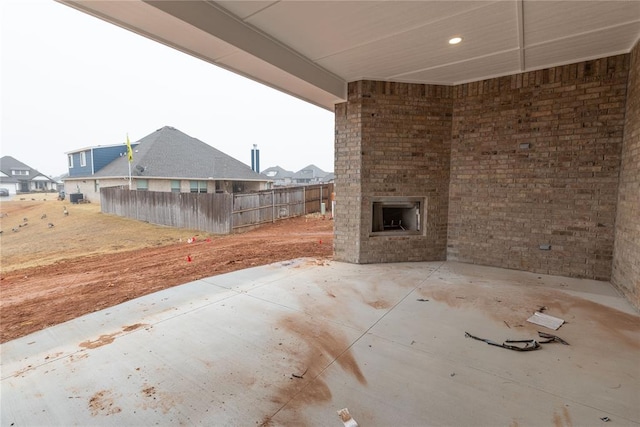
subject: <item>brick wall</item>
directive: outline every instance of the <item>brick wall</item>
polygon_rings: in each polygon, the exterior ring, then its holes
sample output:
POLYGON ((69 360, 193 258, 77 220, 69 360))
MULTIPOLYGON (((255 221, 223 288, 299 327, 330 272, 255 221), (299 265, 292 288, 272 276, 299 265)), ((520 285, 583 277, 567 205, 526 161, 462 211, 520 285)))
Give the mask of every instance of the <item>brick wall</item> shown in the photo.
POLYGON ((623 134, 629 55, 620 55, 591 61, 456 86, 454 90, 448 247, 448 259, 542 273, 610 280, 613 251, 618 178, 623 134), (544 243, 552 246, 548 252, 539 249, 544 243))
POLYGON ((335 259, 362 263, 408 261, 442 260, 446 259, 446 246, 451 126, 452 92, 451 87, 386 82, 362 81, 349 84, 349 101, 336 107, 336 188, 335 259), (403 236, 370 236, 372 219, 372 198, 383 196, 426 197, 425 227, 423 235, 403 236))
POLYGON ((617 205, 621 206, 617 236, 615 270, 618 286, 637 297, 640 268, 638 245, 638 175, 640 152, 638 140, 638 47, 635 49, 627 104, 630 55, 617 56, 450 87, 369 81, 350 82, 348 102, 336 106, 336 187, 335 258, 358 263, 446 259, 542 273, 611 280, 617 205), (372 196, 427 196, 427 230, 424 236, 383 237, 370 236, 372 196), (624 135, 625 149, 620 201, 617 196, 624 135), (540 250, 541 245, 549 245, 550 250, 540 250))
POLYGON ((360 244, 359 240, 361 223, 361 211, 360 207, 361 195, 361 142, 362 138, 361 125, 361 107, 355 96, 350 94, 349 102, 336 105, 335 110, 335 158, 334 167, 335 171, 336 207, 334 214, 334 258, 343 261, 357 263, 360 255, 360 244))
POLYGON ((612 267, 612 283, 619 288, 636 307, 640 309, 640 43, 637 43, 631 54, 625 121, 624 137, 620 175, 615 236, 614 256, 612 267))

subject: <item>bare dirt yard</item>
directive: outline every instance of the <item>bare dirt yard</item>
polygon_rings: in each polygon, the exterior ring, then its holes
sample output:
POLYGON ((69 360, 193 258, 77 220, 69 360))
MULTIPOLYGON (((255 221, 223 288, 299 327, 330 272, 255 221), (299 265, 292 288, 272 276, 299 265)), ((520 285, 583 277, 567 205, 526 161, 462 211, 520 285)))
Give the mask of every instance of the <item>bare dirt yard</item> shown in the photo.
POLYGON ((0 343, 8 341, 91 312, 106 308, 140 296, 209 276, 300 257, 331 258, 333 243, 333 221, 318 215, 287 219, 242 233, 225 236, 212 235, 197 231, 164 227, 101 213, 98 204, 76 204, 55 200, 55 195, 27 196, 0 203, 0 343))

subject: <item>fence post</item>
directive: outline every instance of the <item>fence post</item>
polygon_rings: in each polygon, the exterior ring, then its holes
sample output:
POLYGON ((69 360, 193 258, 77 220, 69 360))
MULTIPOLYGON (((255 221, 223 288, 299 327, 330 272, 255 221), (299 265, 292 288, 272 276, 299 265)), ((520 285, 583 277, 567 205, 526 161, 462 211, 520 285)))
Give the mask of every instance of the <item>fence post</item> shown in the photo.
POLYGON ((229 202, 230 222, 229 220, 230 226, 229 232, 230 234, 233 232, 234 222, 235 199, 235 194, 231 193, 228 198, 229 202))
POLYGON ((272 190, 272 223, 275 223, 275 192, 276 191, 272 190))

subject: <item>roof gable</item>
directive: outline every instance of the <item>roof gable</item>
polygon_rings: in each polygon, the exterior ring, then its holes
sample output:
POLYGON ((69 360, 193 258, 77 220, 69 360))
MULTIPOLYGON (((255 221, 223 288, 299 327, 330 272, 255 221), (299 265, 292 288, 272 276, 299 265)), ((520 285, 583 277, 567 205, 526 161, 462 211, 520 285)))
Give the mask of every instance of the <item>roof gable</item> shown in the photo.
POLYGON ((0 171, 1 171, 8 176, 11 176, 11 170, 19 169, 20 170, 27 170, 31 171, 32 168, 25 164, 10 156, 3 156, 0 160, 0 171))
POLYGON ((45 175, 25 164, 19 161, 11 156, 3 156, 0 160, 0 171, 3 177, 12 177, 15 175, 11 172, 14 170, 29 171, 28 175, 20 175, 20 180, 32 180, 36 177, 42 177, 38 179, 41 180, 51 181, 51 179, 45 175))
POLYGON ((293 176, 294 172, 286 170, 279 166, 276 166, 265 169, 260 173, 270 179, 281 179, 290 178, 293 176))
POLYGON ((315 165, 311 164, 300 170, 294 174, 292 178, 297 179, 321 178, 327 175, 327 173, 315 165))

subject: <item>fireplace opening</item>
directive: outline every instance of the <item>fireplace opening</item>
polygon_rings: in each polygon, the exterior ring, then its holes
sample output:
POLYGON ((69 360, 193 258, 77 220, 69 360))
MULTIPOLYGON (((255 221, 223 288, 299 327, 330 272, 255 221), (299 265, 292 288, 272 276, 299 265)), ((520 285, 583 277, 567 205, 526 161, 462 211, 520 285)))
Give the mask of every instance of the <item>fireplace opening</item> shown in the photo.
POLYGON ((388 197, 386 198, 377 198, 372 201, 372 222, 371 235, 422 234, 422 223, 424 199, 420 197, 388 197))

